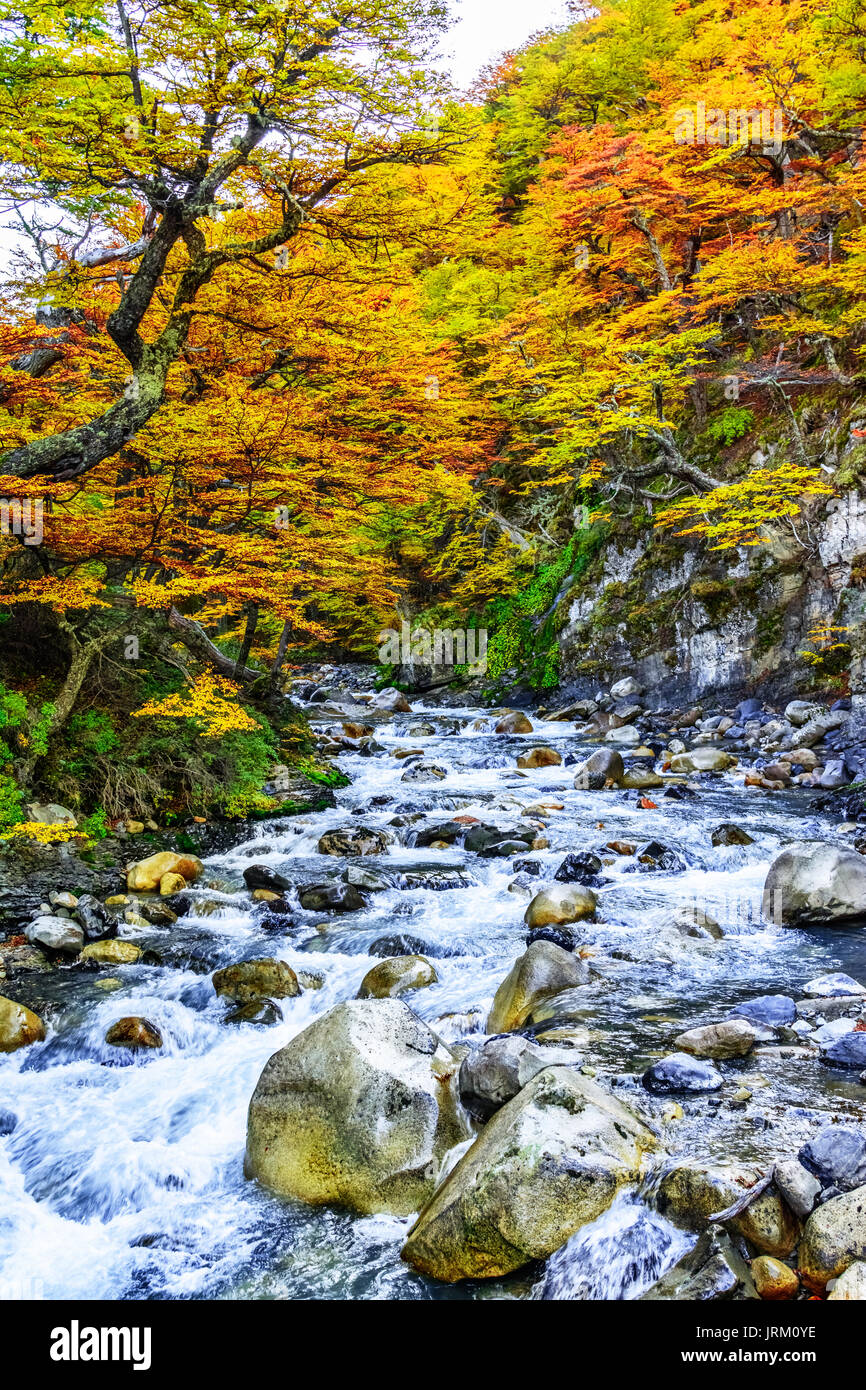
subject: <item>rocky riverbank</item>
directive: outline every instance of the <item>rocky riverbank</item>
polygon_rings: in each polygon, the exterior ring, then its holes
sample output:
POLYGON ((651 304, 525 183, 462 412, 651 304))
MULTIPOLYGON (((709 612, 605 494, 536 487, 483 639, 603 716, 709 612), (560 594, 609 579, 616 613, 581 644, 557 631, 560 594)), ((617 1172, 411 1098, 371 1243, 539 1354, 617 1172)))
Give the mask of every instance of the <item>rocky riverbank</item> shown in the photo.
MULTIPOLYGON (((633 677, 560 708, 478 710, 372 690, 359 673, 322 670, 298 681, 319 745, 353 780, 329 805, 253 826, 186 826, 180 839, 143 831, 112 838, 84 856, 67 845, 5 851, 0 889, 5 937, 0 943, 0 1067, 9 1083, 0 1158, 18 1178, 22 1199, 0 1253, 19 1274, 45 1269, 25 1230, 32 1204, 74 1226, 99 1210, 122 1285, 136 1274, 156 1296, 180 1267, 195 1291, 285 1288, 284 1296, 308 1296, 320 1286, 323 1231, 338 1232, 329 1273, 346 1296, 399 1296, 407 1278, 423 1297, 454 1284, 469 1295, 491 1280, 508 1297, 861 1298, 866 1245, 857 1210, 866 1188, 866 820, 856 783, 865 753, 847 701, 658 710, 633 677), (219 1209, 241 1247, 257 1223, 269 1232, 260 1275, 242 1255, 214 1252, 219 1209), (611 1241, 634 1254, 616 1292, 601 1275, 602 1253, 611 1241), (137 1120, 124 1119, 115 1077, 130 1077, 137 1120), (160 1197, 171 1172, 184 1172, 176 1212, 160 1197), (203 1118, 224 1138, 209 1159, 199 1144, 203 1118), (78 1129, 60 1129, 67 1102, 82 1107, 78 1129), (199 1222, 194 1259, 181 1231, 199 1222), (369 1221, 383 1223, 361 1258, 369 1221), (278 1252, 292 1248, 289 1285, 278 1252), (100 1112, 107 1150, 96 1160, 100 1112), (73 1077, 88 1085, 73 1102, 73 1077)), ((84 1268, 75 1287, 95 1288, 84 1268)))

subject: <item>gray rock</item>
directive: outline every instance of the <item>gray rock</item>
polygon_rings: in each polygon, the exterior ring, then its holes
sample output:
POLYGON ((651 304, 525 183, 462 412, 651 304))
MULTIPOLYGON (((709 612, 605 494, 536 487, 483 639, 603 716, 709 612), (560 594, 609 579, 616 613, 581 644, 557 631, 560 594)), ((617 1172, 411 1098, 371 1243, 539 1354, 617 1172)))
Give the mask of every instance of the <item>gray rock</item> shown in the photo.
POLYGON ((459 1083, 461 1098, 469 1110, 480 1118, 485 1119, 510 1100, 536 1075, 549 1064, 542 1049, 522 1036, 512 1035, 493 1038, 464 1058, 460 1068, 459 1083))
POLYGON ((725 936, 722 928, 716 920, 702 910, 694 906, 685 906, 676 910, 672 919, 672 924, 680 934, 689 937, 701 939, 721 939, 725 936))
POLYGON ((833 1186, 844 1192, 866 1184, 866 1135, 861 1131, 847 1125, 829 1125, 801 1148, 798 1155, 799 1162, 819 1180, 822 1188, 833 1186))
POLYGON ((701 1236, 693 1250, 685 1256, 654 1285, 640 1297, 643 1301, 740 1301, 758 1298, 748 1267, 724 1229, 719 1226, 710 1226, 701 1236))
POLYGON ((799 728, 804 725, 810 720, 819 717, 824 711, 824 707, 817 703, 803 700, 794 700, 787 705, 784 712, 785 717, 790 723, 799 728))
POLYGON ((723 1084, 723 1077, 711 1063, 697 1059, 684 1052, 675 1053, 652 1065, 643 1074, 642 1083, 645 1088, 657 1094, 673 1094, 683 1092, 703 1093, 718 1090, 723 1084))
POLYGON ((68 919, 55 916, 44 915, 38 917, 25 928, 24 934, 29 941, 50 950, 76 955, 82 950, 84 943, 84 933, 80 926, 68 919))
POLYGON ((622 700, 631 697, 640 696, 643 692, 643 685, 635 678, 630 676, 621 679, 614 684, 611 688, 610 693, 614 700, 622 700))
POLYGON ((309 885, 299 891, 299 901, 302 908, 312 911, 323 911, 344 913, 358 911, 366 905, 363 895, 354 885, 343 883, 326 883, 309 885))
POLYGON ((335 856, 356 856, 379 855, 387 852, 390 837, 382 831, 361 825, 341 827, 325 832, 318 841, 317 849, 320 854, 335 856))
POLYGON ((822 1050, 821 1059, 827 1065, 840 1068, 862 1070, 866 1064, 866 1032, 850 1032, 822 1050))
POLYGON ((821 1184, 800 1162, 798 1158, 776 1162, 774 1173, 774 1182, 785 1202, 799 1219, 804 1220, 808 1217, 814 1208, 816 1200, 821 1190, 821 1184))
POLYGON ((775 1029, 789 1025, 794 1022, 797 1015, 795 1001, 787 996, 779 995, 768 995, 754 998, 736 1006, 729 1014, 728 1018, 743 1018, 760 1028, 775 1029))
POLYGON ((817 1207, 808 1218, 798 1252, 798 1265, 802 1281, 814 1292, 821 1292, 830 1279, 835 1278, 857 1260, 866 1259, 866 1188, 861 1187, 839 1196, 817 1207))
POLYGON ((578 790, 602 790, 607 784, 616 785, 622 781, 624 774, 624 766, 621 754, 613 749, 598 748, 575 770, 573 786, 578 790))

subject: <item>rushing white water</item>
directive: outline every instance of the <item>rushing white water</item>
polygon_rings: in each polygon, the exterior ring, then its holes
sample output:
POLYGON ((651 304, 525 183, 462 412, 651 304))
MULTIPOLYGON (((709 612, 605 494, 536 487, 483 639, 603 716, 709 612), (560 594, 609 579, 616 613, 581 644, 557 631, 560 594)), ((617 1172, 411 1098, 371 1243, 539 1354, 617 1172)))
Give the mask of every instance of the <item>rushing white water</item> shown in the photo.
MULTIPOLYGON (((567 766, 517 773, 514 760, 528 740, 468 729, 480 711, 416 710, 376 729, 386 754, 340 760, 352 779, 333 810, 256 827, 231 853, 209 859, 193 912, 168 931, 128 933, 163 955, 164 963, 29 981, 55 1001, 46 1042, 0 1059, 0 1106, 18 1119, 0 1143, 0 1294, 58 1297, 404 1298, 538 1296, 538 1272, 484 1285, 438 1287, 412 1273, 398 1259, 408 1221, 307 1209, 266 1194, 242 1176, 247 1104, 266 1059, 320 1014, 358 991, 375 938, 400 932, 421 938, 439 973, 438 983, 409 997, 412 1006, 452 1041, 482 1027, 494 991, 525 943, 524 898, 508 891, 513 862, 393 842, 387 856, 362 862, 379 867, 464 866, 470 885, 442 890, 394 889, 373 893, 365 910, 339 917, 296 910, 297 925, 285 934, 263 931, 240 877, 250 863, 270 864, 298 885, 339 877, 347 861, 316 854, 323 830, 351 823, 387 828, 398 805, 425 813, 400 835, 458 812, 506 826, 541 799, 559 799, 565 808, 545 815, 550 849, 533 853, 551 875, 566 852, 601 848, 611 839, 660 840, 687 856, 683 873, 633 873, 625 856, 606 867, 598 921, 580 928, 598 974, 583 992, 580 1019, 591 1031, 586 1058, 600 1076, 628 1089, 682 1028, 722 1017, 734 1003, 753 994, 793 990, 813 976, 840 967, 866 977, 866 948, 855 931, 807 935, 762 924, 759 899, 767 867, 781 844, 808 833, 832 837, 835 829, 805 813, 806 796, 751 793, 727 779, 701 788, 697 801, 657 799, 657 809, 642 809, 624 794, 575 791, 567 766), (225 1024, 210 972, 232 961, 270 954, 322 977, 322 987, 281 1003, 282 1021, 269 1028, 225 1024), (142 1014, 158 1025, 164 1049, 133 1058, 103 1044, 107 1026, 127 1014, 142 1014), (721 943, 682 938, 670 925, 671 909, 693 901, 718 918, 727 934, 721 943), (389 756, 396 748, 419 747, 449 774, 440 783, 401 782, 406 765, 389 756), (755 836, 753 845, 713 849, 709 832, 732 819, 755 836), (423 719, 437 726, 435 736, 408 739, 408 728, 423 719)), ((793 1151, 828 1112, 860 1111, 860 1087, 833 1079, 816 1061, 749 1060, 738 1065, 757 1100, 743 1111, 695 1101, 666 1143, 689 1155, 760 1157, 793 1151)), ((688 1239, 627 1195, 548 1262, 545 1298, 632 1298, 687 1248, 688 1239)), ((535 739, 579 752, 572 725, 535 720, 535 739)))

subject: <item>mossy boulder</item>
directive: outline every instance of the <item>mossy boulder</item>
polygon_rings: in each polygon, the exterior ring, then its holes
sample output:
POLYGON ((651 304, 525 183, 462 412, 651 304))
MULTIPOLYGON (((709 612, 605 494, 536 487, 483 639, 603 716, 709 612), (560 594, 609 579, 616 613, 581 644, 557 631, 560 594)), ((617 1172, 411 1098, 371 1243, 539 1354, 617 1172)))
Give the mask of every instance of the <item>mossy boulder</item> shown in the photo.
POLYGON ((324 1014, 269 1059, 258 1081, 249 1106, 245 1172, 272 1191, 315 1205, 334 1204, 362 1213, 387 1212, 403 1216, 419 1209, 433 1193, 445 1153, 470 1133, 457 1094, 458 1062, 430 1028, 398 999, 346 1001, 324 1014))
POLYGON ((401 1256, 419 1272, 443 1281, 502 1276, 558 1249, 577 1230, 607 1209, 622 1184, 637 1179, 644 1155, 657 1147, 656 1139, 643 1122, 599 1086, 563 1066, 545 1068, 489 1120, 484 1129, 423 1210, 409 1234, 401 1256))
POLYGON ((411 954, 383 959, 364 976, 357 995, 358 999, 373 998, 394 998, 411 991, 431 985, 438 980, 437 971, 423 955, 411 954))
MULTIPOLYGON (((658 1189, 656 1201, 659 1210, 675 1224, 693 1230, 701 1230, 710 1222, 710 1218, 726 1210, 745 1195, 761 1176, 760 1170, 743 1164, 709 1164, 694 1161, 681 1163, 665 1175, 658 1189)), ((743 1212, 725 1224, 730 1230, 742 1236, 759 1252, 779 1258, 789 1254, 796 1244, 800 1230, 799 1223, 774 1185, 770 1184, 743 1212)))

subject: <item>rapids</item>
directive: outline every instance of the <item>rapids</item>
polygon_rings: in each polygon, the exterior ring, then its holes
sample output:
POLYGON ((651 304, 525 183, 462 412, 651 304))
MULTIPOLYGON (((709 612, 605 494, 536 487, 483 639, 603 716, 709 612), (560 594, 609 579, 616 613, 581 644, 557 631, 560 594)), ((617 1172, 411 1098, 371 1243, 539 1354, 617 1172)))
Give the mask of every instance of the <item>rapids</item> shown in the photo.
MULTIPOLYGON (((605 868, 597 922, 580 924, 597 976, 581 993, 579 1021, 591 1031, 584 1059, 601 1079, 662 1109, 634 1088, 646 1064, 667 1052, 681 1028, 719 1019, 739 1001, 765 992, 792 992, 814 976, 839 968, 866 979, 866 932, 798 932, 761 923, 760 898, 766 870, 781 845, 806 834, 835 839, 835 826, 807 811, 808 794, 751 792, 727 777, 702 783, 696 800, 679 802, 654 793, 657 809, 640 809, 633 793, 575 791, 569 766, 517 773, 515 759, 529 740, 469 728, 484 711, 427 709, 416 703, 411 714, 390 716, 375 731, 385 755, 344 754, 338 761, 351 778, 333 810, 251 826, 246 841, 208 861, 190 913, 169 930, 128 931, 135 941, 160 953, 163 964, 120 967, 97 974, 64 970, 32 982, 50 1025, 46 1042, 0 1058, 0 1107, 18 1118, 13 1131, 0 1139, 0 1291, 5 1297, 102 1298, 633 1298, 686 1250, 694 1238, 669 1226, 635 1193, 623 1193, 605 1215, 576 1234, 547 1264, 505 1280, 446 1288, 414 1275, 398 1258, 408 1220, 305 1208, 268 1195, 242 1176, 246 1109, 266 1058, 324 1011, 354 994, 372 962, 367 949, 376 937, 401 931, 422 938, 440 981, 408 997, 412 1007, 450 1042, 481 1029, 495 989, 525 944, 524 898, 508 891, 513 861, 394 843, 387 856, 355 862, 316 854, 322 831, 349 823, 386 827, 399 806, 421 810, 431 822, 459 812, 505 825, 538 799, 559 798, 565 808, 546 817, 550 849, 530 853, 552 872, 568 851, 597 849, 614 839, 661 840, 687 857, 685 872, 635 874, 624 857, 605 868), (284 935, 260 929, 240 875, 252 863, 270 864, 297 885, 339 877, 348 863, 388 869, 436 865, 465 866, 469 884, 437 891, 416 887, 375 892, 366 910, 329 918, 293 907, 297 925, 284 935), (227 1026, 209 976, 219 965, 271 954, 321 978, 321 987, 281 1002, 283 1021, 271 1027, 227 1026), (108 1024, 125 1014, 145 1014, 165 1038, 162 1051, 128 1061, 102 1041, 108 1024), (720 920, 726 937, 717 943, 681 937, 669 924, 672 908, 694 902, 720 920), (389 755, 400 747, 424 747, 425 758, 448 769, 441 783, 400 782, 406 766, 389 755), (713 849, 709 833, 722 821, 735 821, 754 837, 755 844, 713 849), (409 739, 408 729, 422 719, 436 728, 434 736, 409 739)), ((664 1133, 671 1153, 764 1160, 793 1152, 829 1115, 861 1114, 862 1087, 829 1074, 815 1059, 748 1059, 732 1065, 754 1098, 740 1110, 703 1096, 684 1103, 685 1117, 664 1133)), ((535 738, 570 754, 586 753, 570 726, 533 717, 535 738)))

